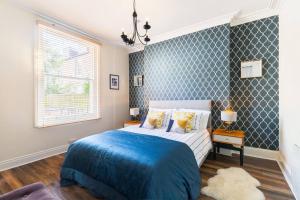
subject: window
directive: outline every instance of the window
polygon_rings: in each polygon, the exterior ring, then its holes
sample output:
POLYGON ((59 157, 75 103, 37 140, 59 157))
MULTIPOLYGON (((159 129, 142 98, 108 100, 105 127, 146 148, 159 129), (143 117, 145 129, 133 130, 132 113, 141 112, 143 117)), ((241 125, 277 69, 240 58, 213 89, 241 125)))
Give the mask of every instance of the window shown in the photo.
POLYGON ((99 118, 98 72, 100 48, 99 44, 81 36, 62 31, 64 29, 58 29, 54 26, 38 23, 38 41, 36 65, 36 79, 35 83, 36 93, 36 118, 35 122, 37 127, 43 127, 95 119, 99 118))

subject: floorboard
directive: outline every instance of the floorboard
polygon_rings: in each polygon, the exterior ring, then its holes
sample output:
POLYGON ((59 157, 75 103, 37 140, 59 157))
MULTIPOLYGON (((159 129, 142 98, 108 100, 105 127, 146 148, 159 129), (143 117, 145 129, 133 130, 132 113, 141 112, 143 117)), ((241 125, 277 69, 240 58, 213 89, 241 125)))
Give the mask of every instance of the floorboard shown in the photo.
MULTIPOLYGON (((23 186, 40 181, 44 183, 51 191, 60 197, 65 200, 100 200, 90 195, 87 190, 77 186, 63 187, 62 189, 59 184, 59 175, 60 169, 65 155, 58 155, 52 157, 19 167, 1 172, 0 173, 0 194, 2 194, 23 186)), ((249 157, 245 157, 244 165, 243 168, 260 181, 262 185, 258 188, 265 194, 267 200, 291 200, 295 199, 276 161, 273 161, 249 157)), ((235 156, 231 157, 228 156, 218 155, 217 160, 206 159, 200 170, 202 177, 202 186, 207 186, 207 180, 215 175, 217 170, 221 168, 226 168, 234 166, 239 168, 239 157, 235 156)), ((198 200, 211 200, 212 198, 202 195, 198 200)))

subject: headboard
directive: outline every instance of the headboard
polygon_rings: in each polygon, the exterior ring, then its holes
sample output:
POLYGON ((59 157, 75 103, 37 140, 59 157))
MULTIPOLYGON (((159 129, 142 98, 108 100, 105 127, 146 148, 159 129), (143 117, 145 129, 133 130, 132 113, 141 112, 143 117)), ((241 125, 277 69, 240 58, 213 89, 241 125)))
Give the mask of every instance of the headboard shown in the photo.
MULTIPOLYGON (((151 101, 150 99, 149 103, 149 107, 155 108, 170 109, 177 109, 181 108, 188 109, 198 109, 202 110, 211 111, 211 100, 175 100, 157 101, 151 101)), ((210 116, 207 127, 208 131, 211 133, 212 128, 211 121, 211 114, 210 116)))

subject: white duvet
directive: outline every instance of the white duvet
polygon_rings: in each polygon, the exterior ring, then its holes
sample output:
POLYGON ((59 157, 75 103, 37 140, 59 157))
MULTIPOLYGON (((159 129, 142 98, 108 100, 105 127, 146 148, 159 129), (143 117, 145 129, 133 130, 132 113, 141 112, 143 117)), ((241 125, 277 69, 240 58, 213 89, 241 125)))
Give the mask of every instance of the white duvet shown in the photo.
POLYGON ((166 129, 151 129, 141 128, 137 125, 135 126, 129 126, 125 128, 119 129, 126 131, 141 134, 151 135, 160 137, 185 143, 186 144, 190 147, 193 152, 199 167, 201 166, 209 152, 212 148, 212 144, 209 133, 206 129, 202 131, 193 131, 190 133, 183 134, 172 132, 166 132, 166 129))

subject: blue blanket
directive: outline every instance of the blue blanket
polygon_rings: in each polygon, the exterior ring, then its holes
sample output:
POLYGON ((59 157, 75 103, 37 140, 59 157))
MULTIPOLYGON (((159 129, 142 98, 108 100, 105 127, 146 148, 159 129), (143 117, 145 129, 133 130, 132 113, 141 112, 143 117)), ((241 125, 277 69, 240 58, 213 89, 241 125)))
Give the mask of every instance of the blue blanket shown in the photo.
POLYGON ((200 193, 200 173, 194 156, 192 151, 186 144, 154 136, 145 135, 116 130, 90 136, 82 139, 70 145, 61 170, 61 185, 66 186, 74 184, 78 184, 86 188, 97 197, 103 197, 106 199, 127 199, 138 200, 143 199, 164 200, 173 199, 171 200, 197 199, 200 193))

